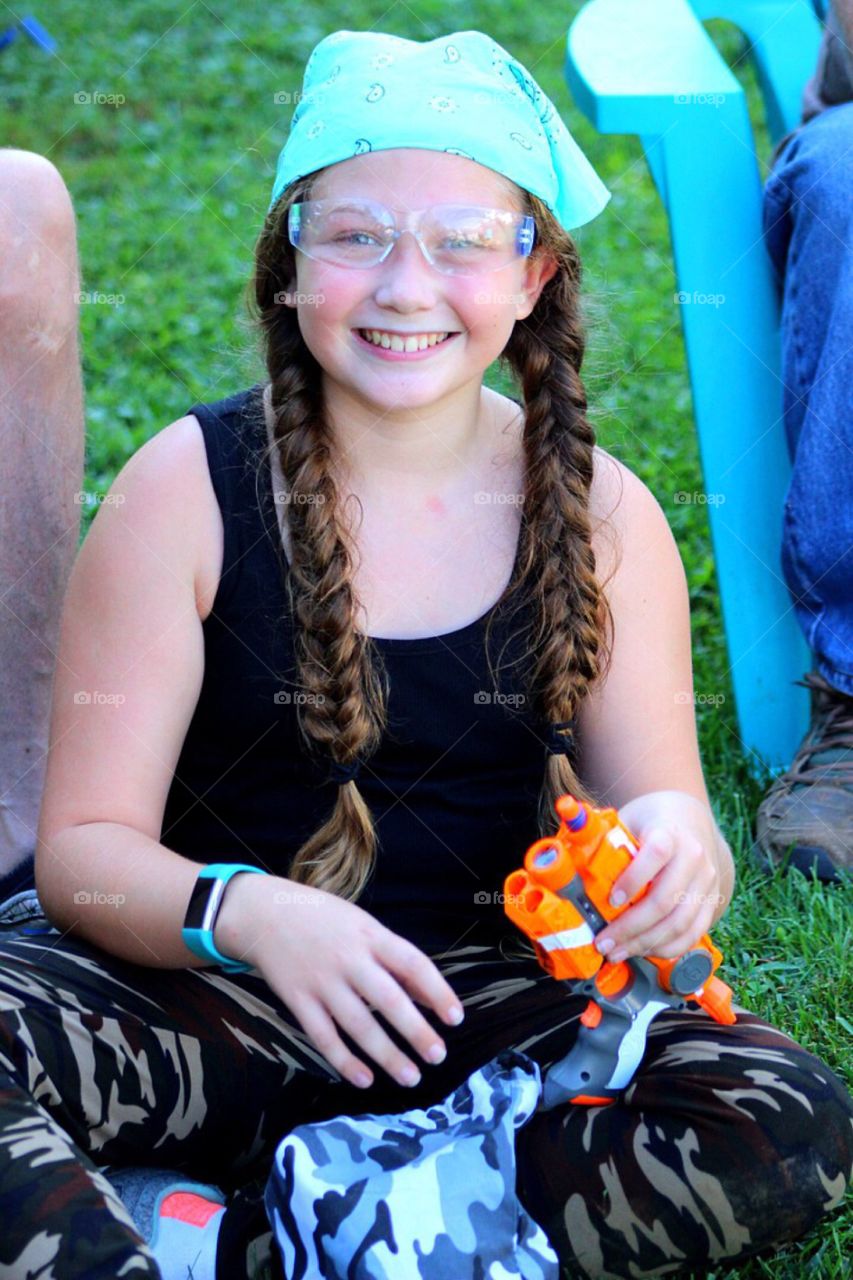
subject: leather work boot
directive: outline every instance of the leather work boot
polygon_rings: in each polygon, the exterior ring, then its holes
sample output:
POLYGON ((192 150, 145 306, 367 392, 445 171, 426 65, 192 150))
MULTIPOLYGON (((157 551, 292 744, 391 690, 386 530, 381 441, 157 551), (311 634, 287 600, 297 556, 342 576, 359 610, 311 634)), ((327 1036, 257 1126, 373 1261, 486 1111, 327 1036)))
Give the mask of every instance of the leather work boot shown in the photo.
POLYGON ((789 768, 775 780, 762 801, 756 814, 756 838, 751 854, 767 871, 782 863, 809 874, 813 867, 820 881, 835 881, 853 873, 853 698, 833 688, 814 670, 795 683, 811 689, 811 725, 789 768))

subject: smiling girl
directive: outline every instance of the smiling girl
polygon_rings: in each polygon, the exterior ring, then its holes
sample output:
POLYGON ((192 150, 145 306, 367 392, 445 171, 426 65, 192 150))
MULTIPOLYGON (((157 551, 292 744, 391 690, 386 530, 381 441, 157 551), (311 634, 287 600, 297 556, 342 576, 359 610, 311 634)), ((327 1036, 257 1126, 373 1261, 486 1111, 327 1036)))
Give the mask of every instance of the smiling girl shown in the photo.
MULTIPOLYGON (((376 33, 336 32, 313 50, 256 253, 254 291, 266 350, 267 382, 191 410, 151 439, 122 469, 79 554, 66 602, 35 878, 56 939, 11 938, 0 947, 4 1108, 0 1125, 0 1263, 52 1263, 56 1275, 157 1275, 156 1266, 94 1165, 158 1162, 231 1190, 267 1170, 277 1141, 297 1124, 359 1111, 398 1111, 432 1104, 503 1047, 518 1046, 546 1067, 569 1051, 585 1002, 546 975, 509 926, 498 894, 530 842, 557 827, 552 802, 565 791, 617 807, 641 848, 616 888, 630 898, 650 880, 651 892, 596 938, 603 954, 677 956, 720 917, 733 892, 733 857, 712 815, 696 744, 686 575, 660 506, 639 479, 594 444, 581 377, 580 260, 569 232, 600 213, 609 196, 531 76, 489 37, 469 30, 420 44, 376 33), (519 401, 485 388, 484 377, 499 358, 515 376, 519 401), (77 700, 79 689, 117 692, 121 701, 77 700)), ((641 1276, 735 1260, 803 1232, 840 1199, 851 1167, 851 1103, 833 1072, 779 1031, 745 1012, 728 1028, 695 1011, 658 1017, 634 1082, 614 1106, 539 1111, 518 1135, 518 1194, 572 1275, 641 1276)))

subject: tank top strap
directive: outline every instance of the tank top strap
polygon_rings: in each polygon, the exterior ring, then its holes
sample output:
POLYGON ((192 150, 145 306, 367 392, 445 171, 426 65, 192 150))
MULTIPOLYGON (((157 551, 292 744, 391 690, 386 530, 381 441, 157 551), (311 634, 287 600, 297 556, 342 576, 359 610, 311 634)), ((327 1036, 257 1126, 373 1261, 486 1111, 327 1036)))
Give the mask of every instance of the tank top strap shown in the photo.
POLYGON ((197 403, 186 411, 197 418, 203 435, 211 481, 223 520, 224 540, 223 562, 215 606, 218 612, 235 592, 244 563, 258 537, 258 509, 256 491, 260 458, 264 446, 263 425, 263 383, 213 403, 197 403))

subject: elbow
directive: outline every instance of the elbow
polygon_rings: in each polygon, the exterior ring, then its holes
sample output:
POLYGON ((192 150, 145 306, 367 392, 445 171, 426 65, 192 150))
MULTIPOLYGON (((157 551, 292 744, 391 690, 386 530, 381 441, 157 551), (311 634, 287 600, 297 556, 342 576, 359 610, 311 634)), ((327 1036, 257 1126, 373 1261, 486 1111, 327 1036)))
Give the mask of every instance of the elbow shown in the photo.
POLYGON ((62 854, 63 830, 48 832, 40 823, 37 835, 34 863, 34 879, 37 896, 47 918, 54 926, 63 929, 69 928, 74 917, 70 909, 73 895, 73 868, 70 859, 62 854))

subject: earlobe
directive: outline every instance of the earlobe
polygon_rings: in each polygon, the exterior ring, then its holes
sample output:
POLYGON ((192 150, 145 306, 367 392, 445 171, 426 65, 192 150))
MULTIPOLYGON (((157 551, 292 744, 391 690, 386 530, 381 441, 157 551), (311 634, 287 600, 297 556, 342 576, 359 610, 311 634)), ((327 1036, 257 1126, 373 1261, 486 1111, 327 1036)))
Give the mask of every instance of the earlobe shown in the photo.
POLYGON ((297 283, 294 277, 292 278, 285 289, 276 295, 276 299, 282 304, 292 308, 296 307, 295 295, 297 290, 297 283))

